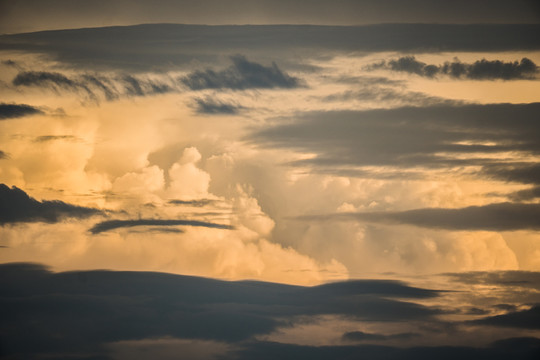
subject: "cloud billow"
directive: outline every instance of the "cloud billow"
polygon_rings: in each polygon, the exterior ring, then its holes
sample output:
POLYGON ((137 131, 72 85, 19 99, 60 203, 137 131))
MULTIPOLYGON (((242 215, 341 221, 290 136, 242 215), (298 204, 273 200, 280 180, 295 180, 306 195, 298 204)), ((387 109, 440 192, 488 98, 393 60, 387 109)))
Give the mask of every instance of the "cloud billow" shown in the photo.
POLYGON ((65 218, 85 218, 103 213, 100 210, 92 208, 78 206, 55 200, 50 201, 48 200, 39 201, 29 196, 22 190, 14 186, 11 188, 4 184, 0 184, 0 225, 22 222, 38 222, 55 223, 60 221, 65 218))
POLYGON ((388 69, 394 71, 405 72, 431 78, 440 75, 445 75, 458 79, 487 80, 498 80, 535 79, 539 71, 538 66, 531 60, 523 57, 520 61, 506 62, 499 60, 488 60, 484 59, 476 61, 473 63, 464 63, 456 59, 451 62, 446 62, 442 65, 427 64, 418 60, 413 56, 406 56, 374 64, 367 67, 369 69, 388 69))
POLYGON ((211 69, 207 69, 203 71, 195 71, 179 79, 182 83, 192 90, 215 89, 229 89, 238 90, 262 88, 264 89, 275 88, 294 88, 300 86, 299 80, 281 71, 275 63, 270 66, 266 66, 247 60, 245 56, 238 55, 231 57, 233 65, 225 70, 215 71, 211 69))
POLYGON ((20 104, 0 103, 0 120, 12 119, 13 118, 18 118, 32 115, 43 114, 43 111, 33 106, 25 104, 20 104))

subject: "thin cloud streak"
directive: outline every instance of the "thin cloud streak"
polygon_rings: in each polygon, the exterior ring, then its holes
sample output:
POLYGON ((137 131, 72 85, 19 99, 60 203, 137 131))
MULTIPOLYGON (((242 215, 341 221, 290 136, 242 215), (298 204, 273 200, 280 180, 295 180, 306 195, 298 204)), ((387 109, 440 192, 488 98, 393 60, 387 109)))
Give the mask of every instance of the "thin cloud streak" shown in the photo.
POLYGON ((139 219, 137 220, 109 220, 98 223, 88 230, 93 234, 96 234, 120 228, 127 228, 139 226, 182 226, 201 227, 231 230, 235 228, 229 225, 219 224, 195 220, 155 219, 139 219))

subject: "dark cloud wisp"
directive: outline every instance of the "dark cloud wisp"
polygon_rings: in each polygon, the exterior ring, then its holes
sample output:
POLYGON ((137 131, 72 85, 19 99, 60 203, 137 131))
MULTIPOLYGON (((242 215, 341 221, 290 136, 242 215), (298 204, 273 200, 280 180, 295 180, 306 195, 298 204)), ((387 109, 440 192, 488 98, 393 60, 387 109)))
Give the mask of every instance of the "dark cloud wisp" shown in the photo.
POLYGON ((73 205, 60 201, 55 200, 51 201, 45 200, 39 201, 29 196, 22 190, 14 186, 11 188, 4 184, 0 184, 0 225, 21 222, 42 222, 53 223, 61 221, 64 218, 85 218, 103 213, 100 210, 73 205))
POLYGON ((109 76, 90 74, 85 74, 69 77, 63 74, 55 72, 31 71, 24 71, 18 73, 16 77, 11 81, 14 86, 22 86, 35 87, 57 91, 63 90, 83 94, 93 100, 98 100, 102 97, 108 100, 113 100, 123 96, 143 96, 161 94, 178 91, 174 84, 170 84, 156 80, 139 78, 131 75, 113 75, 109 76))
POLYGON ((270 66, 265 66, 255 62, 249 61, 246 57, 239 55, 231 57, 233 65, 225 70, 215 71, 211 69, 207 69, 203 71, 195 71, 179 79, 182 83, 192 90, 215 89, 229 89, 238 90, 262 88, 294 88, 300 86, 299 80, 281 71, 275 63, 270 66))
POLYGON ((209 98, 194 98, 195 105, 195 109, 198 114, 216 115, 220 114, 223 115, 234 115, 246 108, 234 103, 229 103, 216 100, 209 98))
POLYGON ((539 67, 531 60, 523 57, 520 61, 506 62, 499 60, 488 60, 484 59, 476 61, 473 63, 464 63, 456 59, 451 62, 447 62, 442 65, 427 64, 418 60, 413 56, 406 56, 382 62, 368 66, 367 69, 378 69, 382 68, 391 70, 411 73, 426 77, 434 77, 440 75, 444 75, 459 79, 488 80, 495 80, 499 79, 504 80, 527 79, 533 80, 539 72, 539 67))
POLYGON ((39 114, 43 114, 43 111, 33 106, 25 104, 18 104, 0 103, 0 120, 23 117, 26 116, 39 114))
POLYGON ((96 234, 120 228, 127 228, 139 226, 182 226, 201 227, 230 230, 235 228, 229 225, 219 224, 208 222, 194 220, 172 219, 139 219, 135 220, 109 220, 98 223, 89 230, 92 234, 96 234))

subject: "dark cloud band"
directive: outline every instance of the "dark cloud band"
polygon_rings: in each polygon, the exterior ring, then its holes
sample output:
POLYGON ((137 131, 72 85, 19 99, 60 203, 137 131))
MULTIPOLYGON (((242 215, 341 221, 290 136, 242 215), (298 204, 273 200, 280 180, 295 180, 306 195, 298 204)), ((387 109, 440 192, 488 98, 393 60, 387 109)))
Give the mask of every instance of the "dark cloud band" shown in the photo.
POLYGON ((73 205, 58 200, 48 201, 49 200, 39 201, 29 196, 22 190, 16 187, 10 188, 4 184, 0 184, 0 225, 21 222, 40 222, 55 223, 60 221, 64 218, 85 218, 103 213, 100 210, 73 205))
POLYGON ((235 228, 229 225, 219 224, 201 221, 191 220, 181 220, 159 219, 139 219, 137 220, 110 220, 101 222, 92 227, 89 231, 94 234, 98 234, 104 232, 120 228, 126 228, 140 226, 182 226, 201 227, 230 230, 235 228))
POLYGON ((382 62, 368 66, 367 69, 387 69, 391 70, 411 73, 426 77, 434 77, 440 75, 445 75, 456 79, 493 80, 535 79, 539 71, 538 67, 534 62, 527 58, 522 58, 521 61, 507 62, 499 60, 489 60, 483 59, 470 64, 456 60, 439 65, 427 64, 418 60, 413 56, 407 56, 382 62))
POLYGON ((44 112, 39 109, 33 106, 25 104, 16 104, 0 103, 0 120, 10 119, 13 118, 17 118, 32 115, 41 114, 44 112))
POLYGON ((395 212, 374 212, 340 213, 325 215, 305 216, 298 218, 305 220, 353 220, 369 222, 392 224, 404 224, 430 228, 452 230, 480 230, 503 231, 528 230, 540 230, 540 204, 504 203, 499 203, 480 206, 473 206, 455 209, 443 208, 426 208, 395 212))

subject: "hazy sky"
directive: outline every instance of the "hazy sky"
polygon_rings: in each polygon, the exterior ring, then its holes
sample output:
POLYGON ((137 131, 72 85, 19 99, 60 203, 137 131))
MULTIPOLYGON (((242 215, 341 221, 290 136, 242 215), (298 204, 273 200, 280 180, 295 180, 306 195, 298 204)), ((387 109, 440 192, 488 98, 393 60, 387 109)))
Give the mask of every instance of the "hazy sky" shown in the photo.
POLYGON ((485 359, 534 358, 540 352, 540 122, 540 27, 537 3, 530 1, 235 1, 1 1, 0 38, 0 264, 1 350, 11 357, 111 359, 177 358, 179 353, 190 359, 342 358, 405 359, 441 358, 485 359), (58 31, 16 34, 50 28, 58 31))

